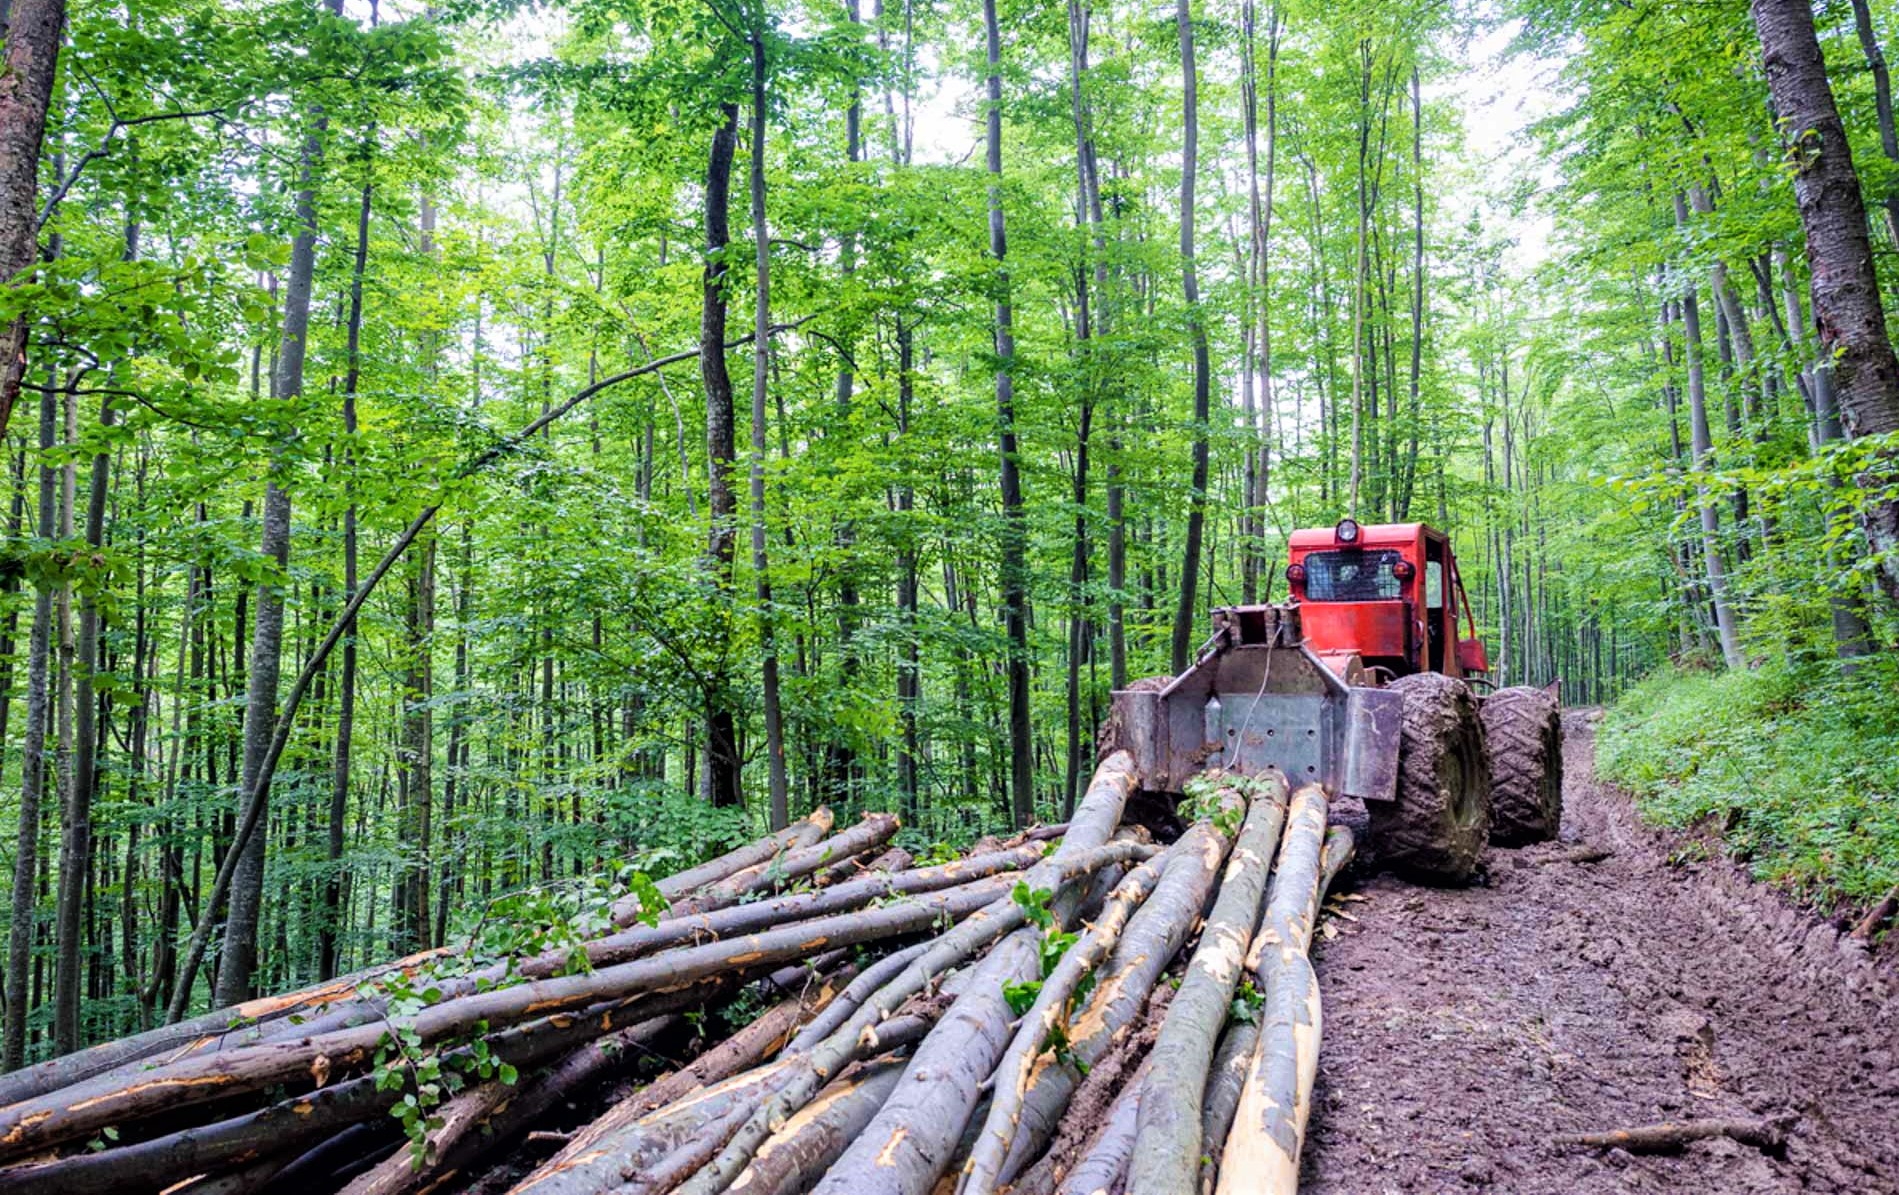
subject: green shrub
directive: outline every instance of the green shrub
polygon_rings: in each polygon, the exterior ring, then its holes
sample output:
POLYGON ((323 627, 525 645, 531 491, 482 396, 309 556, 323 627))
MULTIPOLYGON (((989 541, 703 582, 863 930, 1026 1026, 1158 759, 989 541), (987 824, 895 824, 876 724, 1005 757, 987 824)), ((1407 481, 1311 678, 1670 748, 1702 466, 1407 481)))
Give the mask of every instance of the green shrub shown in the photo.
POLYGON ((1671 671, 1656 675, 1629 691, 1608 713, 1595 749, 1600 776, 1633 791, 1644 817, 1669 826, 1706 826, 1721 835, 1729 851, 1759 878, 1803 898, 1829 905, 1869 903, 1899 879, 1899 664, 1890 657, 1867 662, 1849 679, 1830 662, 1802 665, 1775 663, 1750 671, 1718 673, 1671 671))

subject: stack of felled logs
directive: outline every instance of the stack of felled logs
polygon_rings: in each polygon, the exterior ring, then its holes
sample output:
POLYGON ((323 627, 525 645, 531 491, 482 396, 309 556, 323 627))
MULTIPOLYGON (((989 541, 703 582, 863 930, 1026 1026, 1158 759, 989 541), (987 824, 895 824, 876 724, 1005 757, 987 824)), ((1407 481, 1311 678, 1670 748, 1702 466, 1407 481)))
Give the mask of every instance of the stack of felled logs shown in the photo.
POLYGON ((1320 1005, 1307 953, 1324 888, 1352 854, 1350 833, 1327 829, 1325 795, 1314 785, 1289 794, 1283 776, 1207 776, 1186 806, 1198 820, 1165 848, 1120 819, 1135 782, 1126 754, 1106 758, 1068 825, 980 843, 954 862, 923 867, 890 843, 898 822, 879 813, 834 834, 828 812, 663 881, 614 905, 611 928, 581 944, 496 963, 453 950, 430 952, 301 992, 259 1000, 0 1076, 0 1192, 345 1192, 356 1195, 459 1191, 647 1195, 949 1195, 1294 1190, 1316 1063, 1320 1005))

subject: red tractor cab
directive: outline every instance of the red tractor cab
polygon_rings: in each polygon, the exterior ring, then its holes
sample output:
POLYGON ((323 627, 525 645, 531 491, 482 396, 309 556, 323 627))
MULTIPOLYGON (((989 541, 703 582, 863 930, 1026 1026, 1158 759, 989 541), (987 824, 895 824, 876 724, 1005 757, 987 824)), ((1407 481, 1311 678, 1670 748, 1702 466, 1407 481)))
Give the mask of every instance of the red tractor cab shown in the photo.
POLYGON ((1290 538, 1290 560, 1286 573, 1294 603, 1299 604, 1305 643, 1336 672, 1344 675, 1354 660, 1393 678, 1429 671, 1461 678, 1488 671, 1487 659, 1447 535, 1420 523, 1362 525, 1347 517, 1333 527, 1295 530, 1290 538), (1460 615, 1465 634, 1459 638, 1460 615))

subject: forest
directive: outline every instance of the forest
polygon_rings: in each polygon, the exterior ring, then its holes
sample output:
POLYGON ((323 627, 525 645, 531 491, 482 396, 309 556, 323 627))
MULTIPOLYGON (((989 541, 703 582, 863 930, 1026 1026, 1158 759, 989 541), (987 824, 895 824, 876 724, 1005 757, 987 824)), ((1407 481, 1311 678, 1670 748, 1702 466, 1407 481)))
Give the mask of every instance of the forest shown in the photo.
POLYGON ((1604 765, 1680 824, 1714 821, 1762 875, 1821 902, 1867 904, 1899 880, 1894 778, 1899 626, 1899 147, 1885 47, 1899 16, 1886 0, 1416 0, 1129 3, 1125 0, 7 0, 0 100, 0 399, 6 530, 0 597, 0 818, 9 891, 2 1070, 438 945, 632 864, 660 877, 829 807, 840 826, 888 809, 916 854, 1070 816, 1089 781, 1110 691, 1189 664, 1216 607, 1283 600, 1287 535, 1302 526, 1423 521, 1450 532, 1498 684, 1559 684, 1566 703, 1617 706, 1604 765), (1758 783, 1796 735, 1814 748, 1778 789, 1758 783))

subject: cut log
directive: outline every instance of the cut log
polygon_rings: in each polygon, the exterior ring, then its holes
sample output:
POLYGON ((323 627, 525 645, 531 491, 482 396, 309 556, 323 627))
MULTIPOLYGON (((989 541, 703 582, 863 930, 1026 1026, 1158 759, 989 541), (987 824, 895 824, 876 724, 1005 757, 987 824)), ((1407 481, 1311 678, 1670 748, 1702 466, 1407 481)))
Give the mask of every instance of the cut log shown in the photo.
POLYGON ((667 916, 679 918, 730 906, 748 895, 775 890, 790 881, 879 848, 900 829, 897 816, 887 813, 869 813, 856 825, 819 842, 787 850, 768 861, 699 888, 692 896, 673 902, 667 916))
MULTIPOLYGON (((0 1190, 80 1195, 118 1191, 143 1181, 162 1186, 202 1172, 216 1172, 286 1151, 307 1149, 327 1135, 385 1112, 408 1093, 405 1085, 379 1091, 373 1074, 332 1083, 303 1095, 281 1100, 257 1111, 94 1152, 88 1151, 49 1161, 24 1163, 0 1169, 0 1190)), ((597 1005, 579 1014, 555 1014, 489 1035, 486 1040, 494 1058, 517 1068, 531 1068, 598 1035, 610 1034, 657 1016, 667 1016, 737 988, 740 976, 722 978, 715 986, 690 989, 651 999, 597 1005)), ((451 1067, 472 1055, 470 1046, 450 1051, 443 1063, 451 1067)))
POLYGON ((1040 931, 1027 926, 999 942, 977 968, 968 989, 917 1050, 894 1091, 873 1120, 815 1186, 816 1195, 924 1195, 939 1176, 974 1111, 983 1082, 989 1077, 1008 1042, 1010 1017, 1005 988, 1038 975, 1040 931))
POLYGON ((1141 1100, 1137 1140, 1127 1182, 1128 1195, 1173 1195, 1195 1189, 1202 1152, 1202 1100, 1219 1035, 1225 1023, 1259 917, 1272 861, 1286 816, 1287 785, 1284 777, 1275 770, 1259 779, 1260 789, 1249 803, 1247 816, 1227 863, 1218 894, 1149 1058, 1147 1083, 1154 1097, 1141 1100))
POLYGON ((376 1118, 350 1126, 297 1156, 274 1176, 273 1188, 284 1192, 333 1191, 399 1145, 400 1127, 387 1118, 376 1118))
POLYGON ((437 1112, 444 1124, 430 1133, 419 1165, 407 1146, 348 1184, 342 1195, 402 1195, 459 1182, 476 1163, 537 1120, 557 1102, 634 1065, 656 1039, 681 1023, 676 1015, 650 1019, 582 1045, 549 1068, 511 1087, 492 1081, 467 1090, 446 1102, 437 1112))
POLYGON ((828 886, 873 873, 892 873, 906 870, 914 866, 914 856, 908 851, 900 847, 891 847, 865 861, 863 856, 852 857, 830 865, 819 873, 819 883, 823 886, 828 886))
POLYGON ((1173 990, 1169 985, 1159 983, 1149 997, 1137 1024, 1092 1066, 1074 1094, 1047 1150, 1012 1183, 1008 1195, 1053 1195, 1070 1170, 1086 1155, 1101 1125, 1105 1123, 1116 1101, 1134 1084, 1161 1025, 1173 990))
POLYGON ((1783 1117, 1763 1120, 1738 1120, 1710 1119, 1664 1123, 1610 1131, 1554 1135, 1550 1142, 1558 1147, 1619 1148, 1632 1153, 1676 1152, 1695 1141, 1718 1137, 1725 1137, 1775 1156, 1784 1155, 1792 1118, 1783 1117))
POLYGON ((1851 937, 1869 943, 1884 925, 1899 915, 1899 884, 1895 884, 1877 904, 1872 907, 1851 931, 1851 937))
MULTIPOLYGON (((1169 852, 1168 865, 1153 893, 1130 920, 1085 1007, 1068 1027, 1069 1049, 1060 1055, 1045 1053, 1037 1057, 1024 1094, 1013 1140, 998 1173, 998 1182, 1007 1183, 1047 1144, 1082 1076, 1081 1069, 1089 1067, 1135 1024, 1149 993, 1194 926, 1215 885, 1233 837, 1217 820, 1203 820, 1189 829, 1169 852)), ((1227 808, 1236 812, 1241 806, 1238 798, 1226 792, 1227 808)))
MULTIPOLYGON (((0 1077, 0 1108, 115 1072, 129 1081, 148 1072, 145 1060, 162 1056, 173 1062, 189 1054, 242 1047, 285 1036, 308 1036, 319 1016, 332 1028, 365 1023, 380 1016, 381 1003, 368 1004, 358 994, 362 988, 398 975, 415 976, 424 966, 459 953, 453 948, 434 948, 291 993, 267 996, 46 1061, 0 1077), (345 1009, 356 1009, 364 1015, 336 1019, 345 1009), (291 1024, 292 1015, 302 1018, 304 1025, 291 1024)), ((823 808, 792 826, 701 865, 659 880, 657 886, 670 900, 766 859, 787 847, 817 842, 831 828, 831 812, 823 808)), ((525 969, 551 976, 569 959, 565 950, 523 964, 525 969)), ((992 859, 993 872, 976 870, 935 885, 939 888, 1009 868, 992 859)), ((1038 851, 1024 850, 1010 855, 1026 867, 1041 858, 1038 851)), ((615 909, 629 908, 628 924, 639 912, 629 898, 615 909)), ((931 891, 927 884, 902 891, 931 891)), ((865 896, 865 904, 888 893, 865 896)), ((467 976, 470 991, 476 976, 467 976)))
POLYGON ((856 1012, 871 996, 899 974, 930 947, 932 943, 925 941, 899 950, 865 969, 821 1012, 805 1025, 787 1046, 786 1051, 794 1053, 806 1052, 831 1034, 856 1012))
POLYGON ((959 1193, 992 1191, 1019 1124, 1020 1112, 1037 1060, 1055 1030, 1069 1021, 1071 1000, 1080 986, 1114 947, 1134 912, 1156 887, 1170 855, 1163 855, 1145 862, 1120 882, 1104 903, 1101 917, 1065 954, 1047 978, 1021 1022, 995 1072, 993 1098, 981 1131, 959 1178, 959 1193))
POLYGON ((905 1065, 901 1060, 892 1060, 852 1069, 821 1091, 816 1099, 792 1118, 760 1148, 751 1165, 734 1181, 731 1190, 737 1195, 803 1195, 842 1154, 850 1142, 858 1138, 896 1087, 905 1065))
MULTIPOLYGON (((1307 957, 1321 896, 1328 803, 1320 786, 1307 784, 1294 794, 1262 925, 1253 943, 1251 964, 1265 999, 1264 1018, 1235 1117, 1220 1163, 1217 1191, 1292 1195, 1297 1191, 1298 1167, 1316 1072, 1321 1023, 1318 984, 1307 957)), ((1333 852, 1338 868, 1349 854, 1345 838, 1333 852)))
POLYGON ((1144 1101, 1151 1060, 1151 1054, 1123 1090, 1081 1157, 1068 1172, 1057 1189, 1057 1195, 1097 1195, 1121 1188, 1135 1151, 1139 1108, 1144 1101))
MULTIPOLYGON (((1014 869, 1031 865, 1041 858, 1039 847, 1021 847, 910 872, 868 875, 827 889, 732 906, 707 913, 671 917, 654 926, 641 925, 586 943, 583 949, 593 970, 617 966, 674 946, 699 945, 812 918, 842 914, 900 895, 936 892, 959 886, 971 887, 961 906, 971 909, 1006 893, 1021 874, 1014 869)), ((280 1020, 259 1028, 227 1034, 215 1045, 218 1051, 240 1049, 291 1036, 304 1037, 381 1022, 386 1001, 372 994, 338 1001, 319 1016, 299 1026, 280 1020)), ((572 966, 572 950, 560 949, 509 965, 499 963, 462 976, 442 978, 433 984, 448 1001, 513 978, 552 979, 572 966)), ((118 1070, 120 1077, 146 1073, 118 1070)))
MULTIPOLYGON (((779 853, 815 843, 832 830, 833 816, 829 808, 821 806, 810 815, 781 830, 706 862, 658 881, 656 886, 667 901, 675 901, 701 887, 722 881, 743 870, 766 862, 779 853)), ((629 896, 616 903, 611 913, 616 925, 630 925, 643 914, 636 897, 629 896)))
POLYGON ((1230 1023, 1222 1037, 1211 1065, 1202 1103, 1202 1144, 1199 1159, 1199 1178, 1195 1189, 1203 1195, 1211 1195, 1217 1183, 1220 1159, 1236 1113, 1260 1030, 1256 1012, 1252 1019, 1230 1023))
MULTIPOLYGON (((892 1008, 922 989, 930 976, 963 960, 1026 922, 1025 911, 1011 899, 990 905, 941 937, 826 1040, 796 1060, 804 1069, 800 1079, 771 1096, 714 1161, 679 1187, 679 1195, 718 1195, 736 1179, 774 1127, 808 1103, 845 1065, 861 1056, 862 1035, 892 1008)), ((1047 889, 1055 894, 1051 906, 1059 920, 1077 903, 1079 886, 1071 882, 1104 866, 1152 855, 1154 849, 1131 843, 1109 843, 1134 783, 1133 758, 1125 751, 1115 751, 1101 763, 1056 853, 1033 869, 1024 881, 1032 889, 1047 889)), ((1007 1030, 1007 1007, 989 1014, 1007 1030)), ((971 1027, 988 1035, 994 1026, 971 1027)))
POLYGON ((314 1014, 338 1002, 351 1000, 360 986, 400 973, 411 974, 426 964, 454 952, 435 948, 292 993, 260 998, 53 1059, 0 1076, 0 1108, 165 1055, 172 1058, 215 1048, 248 1026, 286 1021, 294 1014, 314 1014))
POLYGON ((806 1020, 822 1011, 851 976, 839 976, 836 983, 828 984, 808 998, 783 1000, 686 1066, 671 1072, 619 1103, 580 1131, 558 1152, 526 1178, 517 1189, 541 1191, 544 1195, 581 1186, 576 1172, 585 1169, 590 1156, 603 1153, 603 1144, 651 1113, 699 1091, 704 1091, 754 1068, 779 1051, 806 1020))
MULTIPOLYGON (((599 971, 470 995, 423 1009, 407 1023, 425 1044, 481 1025, 498 1026, 648 993, 675 993, 736 968, 769 967, 825 949, 918 933, 941 921, 975 912, 987 894, 952 889, 845 916, 823 918, 703 946, 685 948, 599 971)), ((181 1106, 310 1079, 365 1064, 387 1030, 378 1024, 190 1059, 156 1068, 130 1085, 94 1080, 0 1109, 0 1161, 18 1157, 181 1106)), ((1077 867, 1076 873, 1139 854, 1144 848, 1116 843, 1093 853, 1077 867)))

